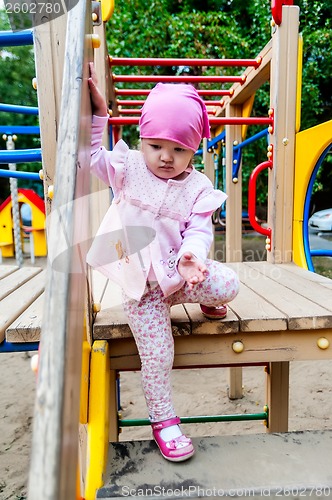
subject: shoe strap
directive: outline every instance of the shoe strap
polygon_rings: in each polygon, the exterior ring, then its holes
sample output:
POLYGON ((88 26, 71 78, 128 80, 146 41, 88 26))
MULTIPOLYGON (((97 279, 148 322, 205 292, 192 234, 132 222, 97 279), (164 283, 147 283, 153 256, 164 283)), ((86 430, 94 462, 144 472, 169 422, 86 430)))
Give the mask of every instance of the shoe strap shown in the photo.
POLYGON ((151 423, 152 429, 155 430, 160 430, 171 426, 180 424, 180 422, 181 422, 179 417, 173 417, 173 418, 158 422, 151 423))

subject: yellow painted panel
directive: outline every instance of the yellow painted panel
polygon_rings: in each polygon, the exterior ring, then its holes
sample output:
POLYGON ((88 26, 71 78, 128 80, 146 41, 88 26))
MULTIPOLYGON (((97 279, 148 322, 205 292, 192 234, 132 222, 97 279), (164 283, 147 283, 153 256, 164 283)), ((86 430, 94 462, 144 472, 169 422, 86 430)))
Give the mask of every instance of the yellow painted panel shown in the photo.
MULTIPOLYGON (((27 203, 31 208, 32 226, 35 230, 33 231, 34 245, 34 252, 35 256, 46 256, 47 250, 45 227, 45 215, 24 193, 19 191, 18 194, 18 200, 19 204, 27 203)), ((0 236, 0 243, 10 243, 10 245, 3 247, 2 252, 3 257, 11 257, 14 255, 13 234, 12 207, 12 202, 10 199, 9 201, 0 212, 0 225, 1 229, 0 236)))
POLYGON ((107 22, 112 16, 114 11, 114 0, 101 0, 102 16, 102 18, 103 22, 107 22))
POLYGON ((293 259, 295 263, 302 267, 306 267, 306 262, 303 245, 303 227, 304 205, 308 186, 313 171, 316 165, 318 160, 328 145, 332 143, 332 120, 300 132, 296 134, 295 165, 294 194, 294 209, 293 232, 293 259))
POLYGON ((103 475, 106 467, 108 446, 109 426, 109 405, 110 383, 110 372, 109 349, 107 341, 95 341, 92 347, 90 365, 90 381, 89 398, 88 421, 87 470, 86 481, 85 500, 95 500, 96 490, 103 485, 103 475))
MULTIPOLYGON (((255 94, 252 94, 243 105, 242 110, 242 116, 245 117, 250 117, 251 115, 253 104, 254 104, 255 94)), ((241 130, 241 134, 242 140, 245 140, 247 132, 248 126, 249 125, 242 125, 241 130)))
POLYGON ((301 34, 299 35, 298 48, 298 62, 297 81, 296 104, 296 131, 297 133, 300 129, 301 123, 301 106, 302 84, 302 77, 303 55, 303 38, 301 34))
POLYGON ((86 424, 88 420, 88 406, 89 384, 90 357, 91 347, 88 341, 83 341, 82 364, 81 383, 80 406, 80 424, 86 424))

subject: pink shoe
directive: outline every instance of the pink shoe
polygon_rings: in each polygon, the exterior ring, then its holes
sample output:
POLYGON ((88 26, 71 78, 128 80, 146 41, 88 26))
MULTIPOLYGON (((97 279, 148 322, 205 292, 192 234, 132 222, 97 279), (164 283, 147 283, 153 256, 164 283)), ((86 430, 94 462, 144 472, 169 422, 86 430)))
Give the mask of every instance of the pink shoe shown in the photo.
POLYGON ((222 305, 217 307, 210 307, 202 305, 200 305, 201 310, 204 316, 210 319, 222 319, 226 317, 227 315, 227 307, 226 305, 222 305))
POLYGON ((167 442, 162 439, 160 435, 160 431, 164 428, 180 424, 180 418, 176 417, 164 421, 153 423, 151 424, 152 428, 153 434, 154 439, 159 448, 162 455, 166 460, 177 462, 186 460, 190 458, 194 453, 194 448, 192 444, 191 439, 182 434, 182 435, 178 437, 167 442))

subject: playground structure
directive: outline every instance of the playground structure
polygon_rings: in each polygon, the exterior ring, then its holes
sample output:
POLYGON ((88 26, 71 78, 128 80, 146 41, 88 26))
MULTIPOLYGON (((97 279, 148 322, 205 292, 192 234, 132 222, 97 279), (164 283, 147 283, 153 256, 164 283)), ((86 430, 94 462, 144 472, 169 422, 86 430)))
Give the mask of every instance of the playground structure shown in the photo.
MULTIPOLYGON (((225 466, 222 446, 231 451, 228 439, 200 440, 198 464, 194 460, 183 467, 176 484, 173 468, 159 460, 154 447, 146 443, 108 444, 109 439, 116 443, 119 428, 117 392, 117 373, 122 370, 139 369, 139 358, 124 315, 116 307, 116 291, 110 285, 104 294, 105 284, 85 269, 85 256, 89 240, 109 202, 109 195, 106 187, 96 196, 90 196, 89 141, 90 108, 87 85, 88 61, 94 60, 105 95, 111 98, 114 90, 105 44, 103 23, 94 27, 94 39, 90 1, 80 1, 68 14, 68 26, 77 26, 65 35, 63 20, 57 19, 34 31, 45 192, 50 223, 48 235, 49 262, 41 327, 41 350, 34 429, 29 496, 30 500, 120 497, 123 484, 131 485, 133 489, 144 483, 146 471, 153 473, 145 484, 160 484, 163 479, 174 488, 189 481, 209 487, 214 484, 227 491, 249 485, 257 492, 265 479, 274 491, 291 482, 306 490, 313 482, 331 488, 330 470, 317 458, 327 452, 331 437, 331 432, 291 436, 284 434, 289 443, 286 454, 281 449, 278 463, 275 434, 255 439, 257 456, 266 453, 269 459, 263 462, 257 459, 259 472, 248 465, 248 476, 242 476, 227 469, 228 481, 217 479, 225 466), (52 265, 58 256, 57 247, 65 252, 61 272, 52 265), (271 463, 280 465, 283 475, 270 475, 271 463), (302 454, 293 450, 297 438, 304 444, 302 454), (199 467, 212 473, 197 480, 199 467), (296 453, 298 469, 288 457, 296 453), (49 187, 54 185, 54 198, 48 197, 49 187), (90 230, 90 199, 94 217, 90 230), (61 81, 64 89, 60 111, 61 81), (97 302, 102 295, 101 312, 97 302), (132 474, 124 474, 126 468, 132 470, 132 474)), ((242 285, 240 294, 231 305, 229 315, 221 323, 205 320, 196 305, 174 308, 172 319, 175 338, 175 367, 233 366, 235 370, 234 394, 240 391, 241 367, 247 364, 265 364, 267 373, 267 406, 260 418, 266 419, 269 433, 288 432, 288 362, 301 359, 316 360, 331 359, 332 325, 332 292, 331 281, 294 265, 294 261, 306 267, 303 239, 304 207, 308 181, 317 162, 332 140, 332 123, 324 124, 324 134, 308 131, 297 133, 296 99, 300 87, 297 78, 298 58, 298 7, 275 2, 279 6, 271 40, 223 98, 224 104, 211 119, 212 126, 225 126, 226 154, 226 190, 229 196, 226 213, 226 226, 233 228, 226 233, 226 262, 238 271, 242 285), (233 145, 242 141, 243 125, 250 125, 250 100, 257 89, 269 78, 271 91, 270 110, 262 123, 269 126, 270 142, 267 161, 258 166, 251 179, 251 194, 255 188, 255 180, 262 169, 269 168, 268 228, 256 228, 267 236, 267 262, 243 263, 241 241, 241 168, 233 180, 233 145), (308 161, 304 180, 299 168, 304 154, 305 132, 315 139, 317 147, 308 161)), ((252 460, 253 440, 239 438, 234 449, 234 465, 247 455, 252 460)), ((114 127, 137 122, 137 117, 122 116, 115 110, 109 123, 114 127)), ((205 142, 203 151, 206 174, 212 177, 214 169, 213 159, 205 142)), ((11 322, 7 321, 5 329, 8 340, 22 342, 11 322)), ((35 327, 29 339, 29 326, 23 341, 38 340, 35 327)), ((248 208, 251 221, 256 223, 254 208, 248 208)), ((95 181, 90 190, 96 191, 95 181)))
MULTIPOLYGON (((6 151, 0 150, 0 163, 8 163, 8 170, 0 168, 0 178, 9 178, 10 192, 10 197, 1 204, 0 209, 1 232, 0 237, 0 259, 15 256, 17 265, 21 266, 23 262, 23 255, 26 251, 26 244, 28 239, 31 263, 35 264, 35 257, 46 256, 47 252, 46 245, 45 214, 45 208, 43 200, 32 189, 24 189, 18 190, 17 179, 40 181, 40 175, 36 173, 17 170, 17 163, 41 161, 41 149, 15 150, 15 141, 18 134, 40 135, 40 126, 14 125, 0 125, 0 130, 3 134, 2 138, 6 141, 6 151)), ((14 38, 5 33, 0 34, 0 47, 7 46, 28 45, 33 43, 32 31, 20 33, 14 38)), ((30 115, 38 115, 38 108, 30 106, 19 106, 0 103, 0 111, 8 113, 20 113, 30 115)))
MULTIPOLYGON (((45 225, 45 208, 43 200, 32 190, 28 189, 18 189, 18 201, 20 208, 24 204, 29 205, 31 212, 31 220, 29 225, 24 225, 22 220, 22 233, 28 234, 29 239, 31 259, 34 261, 34 256, 46 256, 47 252, 46 246, 45 225)), ((12 208, 12 198, 9 196, 0 206, 0 225, 1 229, 0 244, 3 257, 14 257, 14 251, 13 227, 12 208)))

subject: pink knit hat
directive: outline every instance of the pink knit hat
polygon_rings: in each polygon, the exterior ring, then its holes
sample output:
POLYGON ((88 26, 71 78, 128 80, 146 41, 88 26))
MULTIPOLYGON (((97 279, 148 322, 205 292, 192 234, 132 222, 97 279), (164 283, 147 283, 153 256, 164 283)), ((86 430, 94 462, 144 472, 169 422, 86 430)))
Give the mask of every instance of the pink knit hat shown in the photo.
POLYGON ((143 107, 139 124, 141 138, 170 140, 178 143, 186 148, 196 151, 203 137, 210 138, 209 122, 206 107, 204 103, 193 86, 184 84, 166 84, 158 83, 151 91, 146 100, 143 107))

